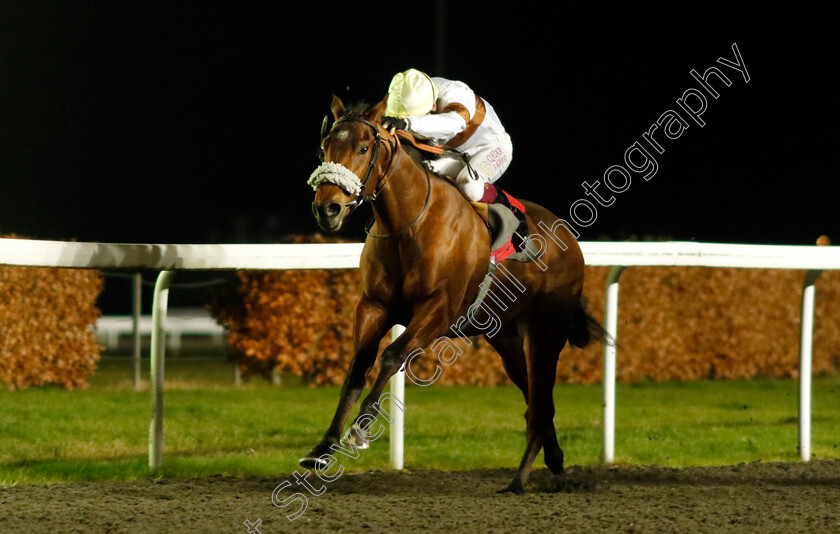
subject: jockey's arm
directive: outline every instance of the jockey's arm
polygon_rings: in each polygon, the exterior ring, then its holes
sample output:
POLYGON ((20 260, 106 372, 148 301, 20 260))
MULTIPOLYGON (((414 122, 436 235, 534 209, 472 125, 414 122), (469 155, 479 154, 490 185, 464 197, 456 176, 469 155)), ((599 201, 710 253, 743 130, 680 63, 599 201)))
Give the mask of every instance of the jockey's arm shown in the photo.
POLYGON ((475 94, 465 83, 437 78, 433 78, 438 85, 440 92, 436 105, 439 112, 422 115, 407 117, 407 129, 426 138, 445 140, 451 139, 463 131, 466 127, 467 123, 476 111, 475 105, 476 98, 475 94))
POLYGON ((412 116, 407 118, 407 130, 430 139, 450 139, 465 129, 467 123, 459 113, 453 112, 440 113, 417 116, 412 116))

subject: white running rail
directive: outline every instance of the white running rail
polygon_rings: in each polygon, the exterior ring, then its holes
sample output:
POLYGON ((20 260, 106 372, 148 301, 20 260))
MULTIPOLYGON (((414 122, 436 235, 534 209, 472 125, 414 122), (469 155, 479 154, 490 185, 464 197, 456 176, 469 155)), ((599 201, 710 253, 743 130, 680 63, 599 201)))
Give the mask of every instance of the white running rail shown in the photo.
MULTIPOLYGON (((169 285, 176 270, 305 269, 358 268, 363 243, 337 244, 225 245, 133 244, 68 242, 0 238, 0 265, 97 269, 106 270, 154 270, 160 272, 154 291, 151 361, 152 409, 149 452, 150 468, 161 466, 163 438, 162 429, 163 405, 164 331, 169 285)), ((800 359, 799 444, 802 461, 810 459, 811 383, 811 359, 815 282, 822 270, 840 270, 840 248, 809 246, 753 245, 683 242, 581 242, 587 266, 613 266, 608 278, 605 311, 605 328, 615 338, 617 333, 619 276, 625 268, 635 266, 681 266, 704 267, 794 269, 807 271, 803 280, 800 359)), ((604 346, 604 427, 603 460, 608 463, 614 462, 615 397, 615 349, 604 346)), ((392 464, 401 469, 403 431, 400 425, 392 425, 392 464)), ((402 392, 402 385, 394 383, 395 392, 402 392)))
MULTIPOLYGON (((213 344, 219 346, 224 344, 224 329, 208 312, 201 310, 184 309, 168 314, 166 328, 167 346, 170 351, 178 353, 181 349, 183 336, 209 336, 213 344)), ((97 318, 95 330, 98 340, 109 349, 118 349, 120 337, 133 334, 135 326, 135 317, 131 315, 104 315, 97 318)), ((139 316, 136 324, 140 335, 147 336, 151 334, 153 326, 152 316, 139 316)))

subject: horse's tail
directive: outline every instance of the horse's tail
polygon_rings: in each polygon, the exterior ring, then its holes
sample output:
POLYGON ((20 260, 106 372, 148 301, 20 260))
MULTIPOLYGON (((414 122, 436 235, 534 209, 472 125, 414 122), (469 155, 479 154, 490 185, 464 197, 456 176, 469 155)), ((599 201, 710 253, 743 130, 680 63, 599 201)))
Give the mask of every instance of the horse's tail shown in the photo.
POLYGON ((569 335, 569 343, 574 346, 580 348, 584 348, 594 341, 613 346, 616 346, 615 339, 609 335, 599 321, 592 316, 587 310, 587 301, 586 297, 581 297, 581 301, 576 308, 569 335))

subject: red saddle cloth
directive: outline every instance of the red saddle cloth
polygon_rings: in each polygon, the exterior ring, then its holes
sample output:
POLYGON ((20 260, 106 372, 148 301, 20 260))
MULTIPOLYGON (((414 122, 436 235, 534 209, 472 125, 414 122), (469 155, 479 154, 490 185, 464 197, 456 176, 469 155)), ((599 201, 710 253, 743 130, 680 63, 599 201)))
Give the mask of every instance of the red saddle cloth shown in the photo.
MULTIPOLYGON (((506 259, 512 254, 516 252, 516 248, 513 244, 513 235, 501 247, 491 252, 490 261, 497 264, 500 263, 506 259)), ((500 190, 507 198, 511 206, 524 214, 526 210, 524 205, 504 190, 500 190)))

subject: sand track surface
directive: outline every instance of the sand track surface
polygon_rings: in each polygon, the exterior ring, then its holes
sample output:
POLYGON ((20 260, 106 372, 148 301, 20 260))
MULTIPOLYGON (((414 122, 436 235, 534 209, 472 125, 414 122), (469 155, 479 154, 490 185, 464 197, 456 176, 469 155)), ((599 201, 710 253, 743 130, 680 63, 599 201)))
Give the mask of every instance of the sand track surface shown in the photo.
MULTIPOLYGON (((285 517, 298 508, 297 502, 283 509, 272 504, 272 491, 286 480, 294 482, 293 475, 242 478, 218 476, 195 479, 170 479, 0 487, 0 532, 217 532, 248 533, 250 521, 252 533, 299 532, 630 532, 840 532, 840 460, 824 460, 807 463, 756 463, 734 466, 673 469, 658 467, 570 467, 561 478, 544 469, 534 471, 524 496, 494 493, 510 480, 514 470, 484 470, 453 472, 418 470, 345 474, 326 486, 313 476, 308 479, 322 495, 309 495, 306 511, 292 522, 285 517)), ((300 489, 294 484, 277 495, 286 498, 300 489)))

